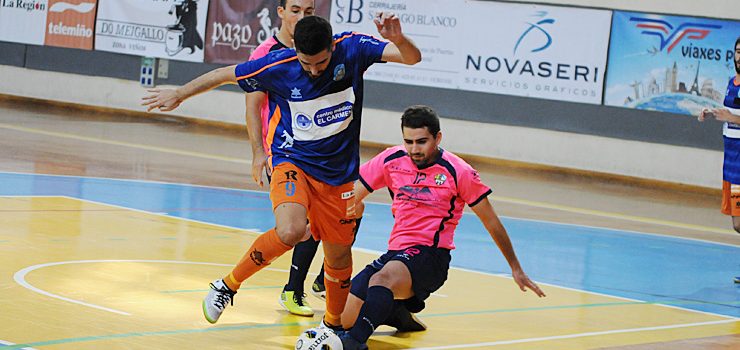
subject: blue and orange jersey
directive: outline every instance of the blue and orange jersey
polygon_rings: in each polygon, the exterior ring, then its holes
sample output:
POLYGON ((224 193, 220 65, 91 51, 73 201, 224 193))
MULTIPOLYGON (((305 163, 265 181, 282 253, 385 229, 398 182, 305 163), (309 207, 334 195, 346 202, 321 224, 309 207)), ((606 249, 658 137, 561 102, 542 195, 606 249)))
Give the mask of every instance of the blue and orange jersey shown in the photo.
MULTIPOLYGON (((733 184, 740 184, 740 124, 725 122, 723 127, 724 143, 723 179, 733 184)), ((723 104, 732 114, 740 117, 740 81, 734 77, 730 77, 723 104)))
MULTIPOLYGON (((734 75, 729 80, 723 104, 732 114, 740 116, 740 83, 734 75)), ((725 123, 723 133, 725 136, 735 138, 740 138, 740 125, 732 123, 725 123)))
POLYGON ((359 164, 359 143, 363 96, 363 74, 372 64, 381 62, 382 53, 387 43, 374 37, 357 33, 346 32, 335 36, 335 46, 329 65, 321 76, 312 79, 302 68, 293 49, 285 49, 271 52, 261 58, 239 64, 235 71, 240 87, 247 92, 268 91, 269 120, 266 140, 271 151, 270 165, 275 166, 283 162, 291 162, 316 179, 332 185, 340 185, 357 179, 359 164))

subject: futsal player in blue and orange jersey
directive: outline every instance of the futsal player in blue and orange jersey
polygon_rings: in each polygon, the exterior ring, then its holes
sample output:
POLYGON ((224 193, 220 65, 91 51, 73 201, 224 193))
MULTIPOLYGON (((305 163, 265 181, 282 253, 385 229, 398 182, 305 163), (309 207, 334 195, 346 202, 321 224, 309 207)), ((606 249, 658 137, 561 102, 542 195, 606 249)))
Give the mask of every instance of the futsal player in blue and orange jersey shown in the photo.
MULTIPOLYGON (((270 109, 267 98, 266 92, 257 91, 245 94, 246 112, 246 119, 252 151, 252 177, 259 186, 263 187, 262 172, 266 173, 269 182, 270 176, 266 164, 269 153, 267 137, 270 109)), ((319 242, 310 237, 306 240, 294 246, 288 281, 280 294, 279 303, 292 314, 303 316, 313 316, 314 312, 307 300, 304 291, 304 284, 312 261, 317 251, 319 242)), ((278 0, 277 14, 281 20, 280 31, 262 43, 250 54, 249 61, 261 58, 270 52, 293 47, 293 35, 297 22, 304 17, 313 15, 315 10, 315 0, 278 0)), ((323 294, 324 290, 323 267, 314 282, 312 291, 323 294)))
MULTIPOLYGON (((724 150, 723 177, 722 204, 721 212, 732 217, 733 227, 736 232, 740 233, 740 37, 737 37, 734 48, 734 58, 735 76, 729 78, 727 89, 723 103, 725 108, 706 109, 702 111, 698 121, 702 121, 708 117, 714 117, 718 120, 725 122, 723 128, 724 150)), ((740 275, 734 278, 734 283, 740 283, 740 275)))
POLYGON ((305 238, 308 218, 316 229, 312 230, 313 238, 323 240, 326 295, 327 303, 323 323, 333 328, 341 325, 341 316, 348 294, 352 270, 351 247, 355 217, 353 183, 358 178, 360 129, 363 95, 363 74, 372 64, 385 61, 416 65, 421 59, 421 52, 402 32, 399 19, 393 14, 381 12, 374 22, 380 34, 386 41, 359 33, 344 33, 333 37, 330 22, 317 16, 307 16, 297 23, 294 35, 295 50, 286 49, 272 52, 261 58, 235 66, 220 68, 205 74, 177 89, 150 89, 142 104, 150 110, 170 111, 189 97, 229 82, 237 83, 247 92, 266 91, 271 112, 267 138, 271 153, 268 163, 272 170, 270 194, 277 226, 258 237, 229 275, 214 281, 202 305, 207 321, 215 323, 244 281, 305 238))

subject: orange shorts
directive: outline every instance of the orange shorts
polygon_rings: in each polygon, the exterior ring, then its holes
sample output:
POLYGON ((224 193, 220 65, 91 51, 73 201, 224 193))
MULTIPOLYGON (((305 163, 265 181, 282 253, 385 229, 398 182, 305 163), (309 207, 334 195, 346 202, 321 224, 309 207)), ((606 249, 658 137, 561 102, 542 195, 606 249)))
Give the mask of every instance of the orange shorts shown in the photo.
POLYGON ((270 184, 270 197, 274 210, 282 203, 297 203, 303 205, 307 210, 308 219, 311 225, 312 236, 317 240, 343 245, 351 245, 354 239, 353 231, 355 222, 354 184, 350 182, 339 186, 333 186, 318 180, 306 174, 297 166, 288 162, 283 162, 275 167, 272 172, 272 178, 270 184))
POLYGON ((730 183, 726 181, 723 181, 721 213, 732 216, 740 216, 740 185, 730 183))

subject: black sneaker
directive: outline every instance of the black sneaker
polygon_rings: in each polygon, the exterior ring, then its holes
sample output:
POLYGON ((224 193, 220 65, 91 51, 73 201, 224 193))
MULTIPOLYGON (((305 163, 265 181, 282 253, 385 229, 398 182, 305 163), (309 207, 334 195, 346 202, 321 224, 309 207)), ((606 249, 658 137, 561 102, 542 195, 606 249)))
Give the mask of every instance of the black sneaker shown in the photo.
POLYGON ((412 332, 425 331, 428 327, 405 307, 403 303, 396 303, 393 312, 382 324, 396 328, 398 332, 412 332))

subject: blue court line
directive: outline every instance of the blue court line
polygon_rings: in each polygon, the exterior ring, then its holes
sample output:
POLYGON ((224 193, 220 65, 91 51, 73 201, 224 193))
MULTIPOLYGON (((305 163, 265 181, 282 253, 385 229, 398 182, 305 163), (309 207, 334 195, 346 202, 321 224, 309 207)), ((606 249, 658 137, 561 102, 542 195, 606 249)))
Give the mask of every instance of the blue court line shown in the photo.
MULTIPOLYGON (((536 281, 569 288, 655 303, 692 303, 680 305, 685 308, 740 318, 740 286, 732 282, 733 276, 740 275, 740 246, 602 228, 502 217, 524 270, 536 281)), ((144 181, 10 173, 0 173, 0 195, 15 196, 66 196, 156 213, 168 209, 168 216, 215 224, 230 228, 266 231, 274 225, 267 192, 144 181)), ((509 274, 509 268, 488 234, 474 215, 464 215, 457 229, 455 241, 458 249, 453 252, 453 266, 493 274, 509 274)), ((392 220, 388 205, 368 203, 355 247, 377 251, 385 251, 392 220)))

